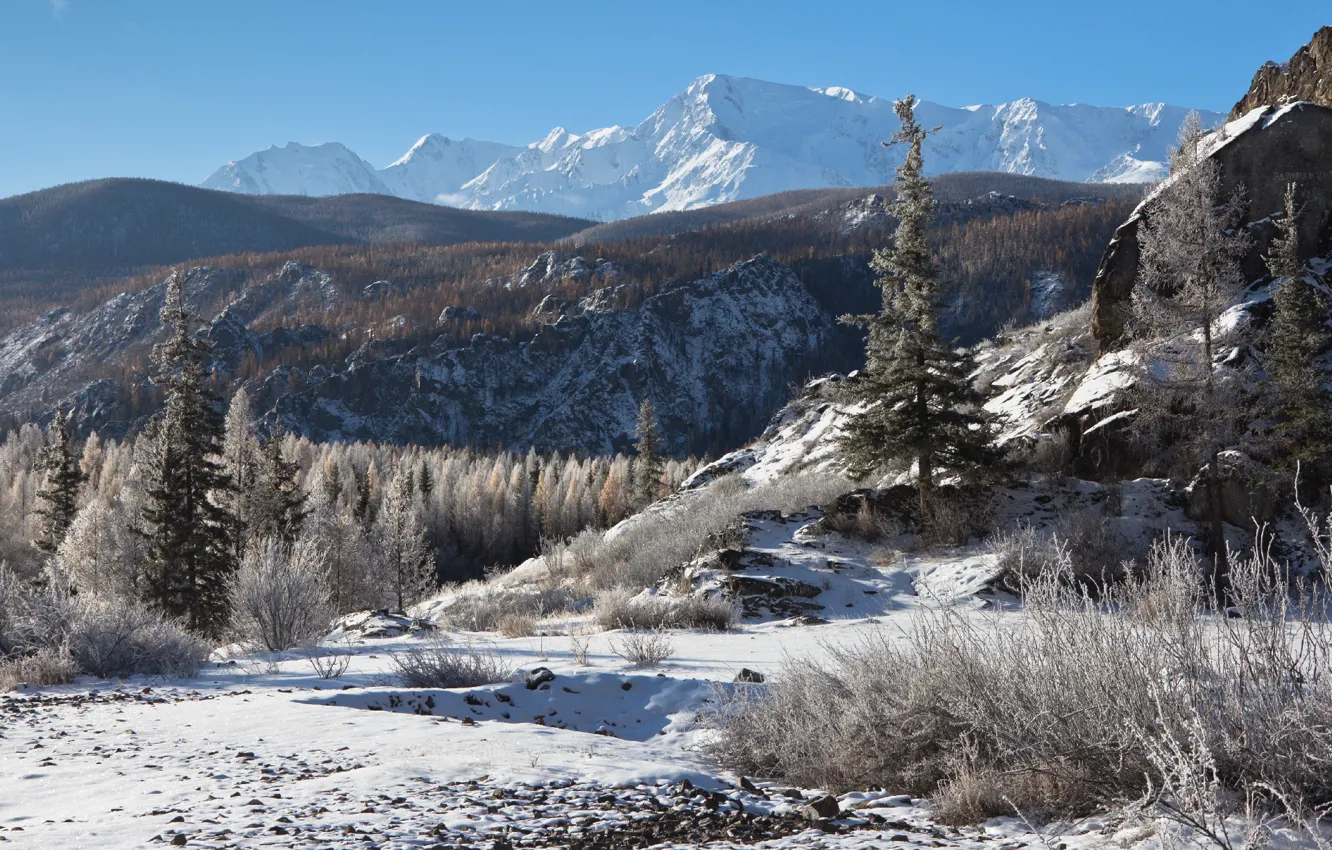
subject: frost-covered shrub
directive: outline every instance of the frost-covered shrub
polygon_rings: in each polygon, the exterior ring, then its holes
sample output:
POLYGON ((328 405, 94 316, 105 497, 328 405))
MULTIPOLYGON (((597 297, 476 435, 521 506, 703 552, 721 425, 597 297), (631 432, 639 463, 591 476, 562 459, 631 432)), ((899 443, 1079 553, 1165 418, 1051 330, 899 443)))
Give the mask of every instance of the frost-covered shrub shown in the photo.
POLYGON ((1025 584, 1040 577, 1057 575, 1065 582, 1097 587, 1126 578, 1131 566, 1131 553, 1125 541, 1114 529, 1109 519, 1094 509, 1066 514, 1047 532, 1024 524, 1015 529, 998 533, 989 541, 998 558, 999 583, 1010 591, 1021 592, 1025 584))
POLYGON ((626 633, 618 642, 612 643, 612 649, 619 656, 639 668, 656 666, 669 657, 674 651, 674 646, 668 637, 662 632, 653 630, 626 633))
POLYGON ((739 610, 735 603, 722 597, 685 596, 681 597, 651 596, 638 596, 627 590, 608 590, 597 595, 593 610, 593 619, 601 629, 704 629, 723 631, 733 628, 739 618, 739 610))
POLYGON ((67 651, 80 671, 103 678, 120 677, 137 674, 188 677, 196 675, 201 664, 209 655, 210 647, 172 622, 138 604, 119 600, 94 598, 79 603, 78 612, 66 640, 67 651))
POLYGON ((318 543, 307 538, 290 548, 273 539, 262 541, 247 552, 233 580, 230 593, 234 628, 242 639, 271 651, 280 651, 315 642, 327 631, 333 615, 322 548, 318 543))
POLYGON ((1187 540, 1174 539, 1154 545, 1144 574, 1108 586, 1096 597, 1050 573, 1027 582, 1023 615, 922 609, 905 632, 878 633, 855 645, 832 648, 826 661, 793 660, 767 685, 738 687, 721 695, 712 754, 737 772, 838 791, 889 787, 919 795, 938 794, 953 819, 994 815, 996 775, 1009 804, 1032 816, 1076 813, 1134 798, 1161 804, 1163 812, 1204 799, 1182 765, 1212 765, 1216 805, 1252 796, 1275 803, 1314 806, 1332 796, 1332 636, 1327 629, 1326 586, 1289 588, 1263 553, 1231 563, 1231 603, 1238 616, 1216 617, 1208 607, 1201 569, 1187 540), (1268 792, 1280 788, 1284 803, 1268 792))
POLYGON ((498 651, 474 647, 461 647, 434 640, 393 654, 390 661, 393 669, 408 687, 446 689, 478 686, 506 681, 514 669, 498 651))

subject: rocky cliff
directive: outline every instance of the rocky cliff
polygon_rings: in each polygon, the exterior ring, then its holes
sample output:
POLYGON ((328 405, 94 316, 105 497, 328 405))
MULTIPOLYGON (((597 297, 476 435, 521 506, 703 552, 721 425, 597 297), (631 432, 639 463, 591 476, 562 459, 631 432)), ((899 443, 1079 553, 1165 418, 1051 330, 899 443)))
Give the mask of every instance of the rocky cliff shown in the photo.
POLYGON ((816 367, 832 337, 833 321, 787 267, 761 256, 704 278, 681 284, 647 300, 636 310, 607 309, 612 293, 602 291, 554 311, 559 316, 526 342, 479 334, 464 348, 425 350, 350 365, 341 371, 311 375, 308 388, 280 397, 276 410, 288 428, 321 440, 367 439, 607 452, 629 449, 633 439, 634 416, 643 397, 653 398, 671 452, 703 452, 737 444, 757 432, 786 399, 790 384, 816 367))
MULTIPOLYGON (((1244 222, 1253 235, 1253 244, 1243 264, 1247 280, 1257 280, 1267 275, 1263 259, 1275 231, 1270 218, 1282 212, 1286 184, 1297 182, 1300 206, 1300 254, 1306 258, 1317 256, 1332 238, 1332 108, 1301 102, 1282 106, 1259 106, 1214 132, 1206 143, 1211 149, 1210 157, 1221 164, 1223 195, 1242 188, 1247 206, 1244 222)), ((1154 206, 1169 189, 1168 181, 1141 203, 1130 218, 1118 228, 1102 260, 1093 285, 1092 330, 1102 350, 1112 349, 1122 336, 1132 289, 1138 274, 1139 251, 1138 230, 1140 223, 1151 216, 1154 206)))
MULTIPOLYGON (((631 447, 636 410, 645 396, 654 400, 671 452, 721 452, 751 438, 786 400, 790 385, 827 368, 836 323, 789 268, 763 255, 701 279, 673 284, 635 308, 625 309, 612 284, 572 302, 558 295, 560 282, 584 274, 595 281, 615 277, 608 265, 544 254, 509 283, 551 290, 538 308, 538 331, 527 341, 479 333, 463 346, 448 344, 448 334, 405 353, 389 341, 372 339, 344 362, 325 362, 307 369, 281 367, 250 384, 256 400, 273 401, 288 430, 318 438, 609 452, 631 447)), ((0 338, 0 409, 46 420, 58 406, 73 411, 81 432, 117 436, 137 430, 142 421, 125 421, 125 400, 153 391, 142 375, 153 343, 162 338, 158 315, 164 296, 164 283, 137 293, 119 295, 89 311, 61 308, 0 338)), ((220 368, 231 371, 246 357, 317 346, 336 331, 321 325, 273 324, 303 308, 337 309, 341 296, 326 271, 290 261, 274 274, 251 280, 245 271, 201 266, 188 270, 184 289, 187 307, 212 318, 202 328, 220 368)))
POLYGON ((1249 90, 1230 112, 1231 121, 1258 107, 1305 101, 1332 108, 1332 26, 1325 26, 1315 33, 1309 44, 1302 47, 1285 63, 1268 62, 1259 69, 1254 77, 1249 90))

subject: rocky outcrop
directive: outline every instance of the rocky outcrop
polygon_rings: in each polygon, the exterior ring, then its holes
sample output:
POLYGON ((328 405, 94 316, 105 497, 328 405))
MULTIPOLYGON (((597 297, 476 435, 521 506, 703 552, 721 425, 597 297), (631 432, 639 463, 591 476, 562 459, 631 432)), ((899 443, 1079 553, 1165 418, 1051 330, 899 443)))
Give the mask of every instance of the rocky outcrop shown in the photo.
POLYGON ((1332 26, 1324 26, 1315 33, 1309 44, 1302 47, 1285 63, 1268 62, 1260 68, 1254 77, 1249 90, 1229 114, 1232 121, 1259 107, 1305 101, 1332 108, 1332 26))
MULTIPOLYGON (((1258 107, 1215 132, 1206 143, 1211 147, 1210 157, 1220 164, 1225 195, 1242 187, 1247 205, 1245 224, 1254 236, 1252 247, 1243 263, 1247 280, 1255 281, 1267 275, 1263 259, 1275 231, 1270 218, 1281 213, 1286 185, 1291 182, 1299 184, 1300 220, 1300 253, 1305 258, 1317 256, 1332 236, 1332 109, 1308 103, 1258 107)), ((1117 231, 1106 251, 1093 284, 1092 330, 1102 352, 1114 347, 1122 336, 1133 286, 1138 275, 1139 253, 1138 230, 1142 221, 1151 217, 1154 205, 1170 190, 1168 181, 1144 201, 1117 231)))
POLYGON ((737 444, 757 432, 785 400, 790 382, 815 367, 832 337, 833 322, 789 268, 762 256, 698 280, 676 285, 632 310, 610 310, 596 300, 551 311, 560 318, 543 325, 531 341, 515 342, 503 337, 476 335, 465 348, 418 349, 398 356, 359 358, 279 400, 276 411, 288 429, 318 440, 370 440, 606 453, 627 450, 633 441, 635 414, 643 397, 653 398, 670 452, 703 452, 737 444))

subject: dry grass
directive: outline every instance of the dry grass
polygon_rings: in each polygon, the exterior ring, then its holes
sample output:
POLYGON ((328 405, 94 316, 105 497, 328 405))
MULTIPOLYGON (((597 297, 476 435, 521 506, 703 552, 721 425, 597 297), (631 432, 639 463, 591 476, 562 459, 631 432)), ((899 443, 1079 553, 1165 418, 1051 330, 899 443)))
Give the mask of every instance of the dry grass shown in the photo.
POLYGON ((550 548, 546 556, 554 571, 593 591, 616 589, 638 591, 657 586, 671 570, 692 559, 729 528, 740 514, 754 510, 780 510, 788 512, 826 503, 855 486, 839 475, 810 473, 785 477, 777 484, 750 487, 737 475, 723 477, 701 492, 685 494, 633 518, 610 534, 587 530, 564 545, 550 548))
POLYGON ((524 634, 505 634, 509 636, 526 636, 534 633, 537 621, 564 611, 584 597, 563 586, 503 587, 483 582, 473 582, 458 588, 452 601, 435 616, 441 626, 457 630, 478 631, 499 631, 528 629, 524 634))
POLYGON ((80 672, 76 663, 66 651, 47 648, 43 648, 29 655, 10 658, 0 662, 0 692, 13 690, 21 685, 37 687, 46 687, 67 684, 73 681, 80 672))
POLYGON ((509 614, 500 618, 498 625, 498 631, 506 638, 530 637, 536 633, 536 621, 534 617, 528 614, 509 614))
POLYGON ((638 596, 627 590, 609 590, 598 594, 593 609, 593 619, 603 630, 626 629, 705 629, 715 631, 727 631, 734 627, 739 618, 739 609, 732 601, 718 597, 685 596, 677 597, 653 596, 638 596))

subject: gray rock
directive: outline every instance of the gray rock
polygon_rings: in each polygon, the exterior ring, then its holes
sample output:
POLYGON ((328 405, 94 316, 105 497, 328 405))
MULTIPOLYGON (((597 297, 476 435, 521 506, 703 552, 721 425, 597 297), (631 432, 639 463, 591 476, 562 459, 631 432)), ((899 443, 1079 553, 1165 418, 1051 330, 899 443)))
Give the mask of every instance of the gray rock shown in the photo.
POLYGON ((833 818, 839 815, 841 811, 839 801, 831 795, 825 795, 811 801, 801 809, 801 814, 806 820, 814 822, 827 818, 833 818))
MULTIPOLYGON (((1243 264, 1247 280, 1254 281, 1267 275, 1264 259, 1275 230, 1268 219, 1283 210, 1286 184, 1298 181, 1302 210, 1299 222, 1300 255, 1306 259, 1315 255, 1319 246, 1332 236, 1332 109, 1312 104, 1302 104, 1284 109, 1269 107, 1248 126, 1239 130, 1210 156, 1221 165, 1224 196, 1243 185, 1248 204, 1244 222, 1255 238, 1243 264)), ((1118 228, 1102 260, 1093 284, 1092 331, 1103 352, 1115 346, 1122 336, 1139 265, 1138 229, 1142 220, 1150 218, 1159 193, 1146 199, 1129 219, 1118 228)))

